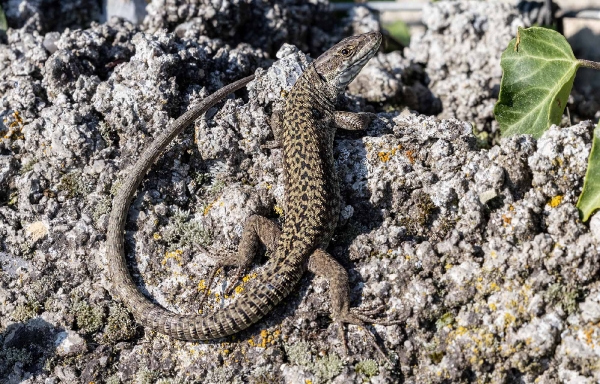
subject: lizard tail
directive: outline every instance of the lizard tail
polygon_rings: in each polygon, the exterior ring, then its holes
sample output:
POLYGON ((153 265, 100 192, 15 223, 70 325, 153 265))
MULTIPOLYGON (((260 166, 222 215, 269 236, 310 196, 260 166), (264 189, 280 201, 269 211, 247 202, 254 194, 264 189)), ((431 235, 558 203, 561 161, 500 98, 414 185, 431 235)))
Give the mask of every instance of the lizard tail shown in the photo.
POLYGON ((174 314, 145 300, 139 302, 140 306, 133 311, 136 318, 144 319, 145 325, 157 331, 175 338, 185 340, 207 340, 219 338, 233 334, 245 329, 262 318, 268 313, 292 291, 302 274, 302 269, 298 268, 295 274, 285 274, 279 279, 275 279, 271 272, 276 265, 267 265, 261 276, 256 280, 262 284, 251 290, 246 290, 239 296, 234 304, 205 316, 199 315, 182 315, 174 314))
MULTIPOLYGON (((108 274, 112 287, 112 293, 119 297, 133 313, 136 319, 158 331, 175 337, 187 339, 206 339, 217 338, 232 333, 241 328, 239 324, 229 324, 227 323, 248 316, 251 321, 258 320, 259 313, 267 308, 260 303, 268 302, 271 309, 275 300, 263 297, 264 289, 249 296, 248 305, 240 307, 238 317, 228 318, 223 316, 233 315, 232 310, 201 318, 197 316, 188 317, 174 314, 153 303, 139 291, 127 268, 124 249, 124 239, 123 234, 130 203, 147 171, 170 142, 186 127, 227 95, 241 88, 254 79, 254 74, 226 86, 207 97, 198 105, 189 110, 181 116, 164 132, 157 137, 128 171, 113 201, 107 229, 106 254, 108 274)), ((287 294, 287 287, 278 286, 275 289, 287 294)))

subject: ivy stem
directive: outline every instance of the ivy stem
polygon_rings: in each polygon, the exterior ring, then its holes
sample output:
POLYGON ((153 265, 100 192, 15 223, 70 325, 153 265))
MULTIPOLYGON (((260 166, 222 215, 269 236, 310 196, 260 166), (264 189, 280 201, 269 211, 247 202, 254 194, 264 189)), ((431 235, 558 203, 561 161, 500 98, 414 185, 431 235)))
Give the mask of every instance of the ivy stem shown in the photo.
POLYGON ((600 63, 592 61, 580 59, 578 61, 582 67, 592 68, 593 69, 600 70, 600 63))

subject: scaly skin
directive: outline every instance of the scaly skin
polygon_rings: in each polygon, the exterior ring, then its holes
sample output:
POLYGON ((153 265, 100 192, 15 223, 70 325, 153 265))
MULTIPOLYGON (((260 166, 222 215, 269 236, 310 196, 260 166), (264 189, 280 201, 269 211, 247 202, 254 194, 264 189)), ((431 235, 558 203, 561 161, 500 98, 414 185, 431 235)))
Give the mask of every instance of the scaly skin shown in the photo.
POLYGON ((282 230, 266 219, 254 215, 247 222, 237 256, 227 261, 222 265, 237 265, 242 271, 251 261, 259 239, 274 253, 256 280, 253 289, 245 289, 230 306, 209 315, 180 315, 172 313, 149 301, 136 287, 127 269, 123 244, 123 234, 126 216, 131 200, 145 173, 171 140, 184 128, 227 94, 245 85, 252 77, 245 78, 208 97, 205 101, 182 116, 144 152, 127 176, 114 200, 107 233, 108 274, 113 286, 113 293, 125 303, 139 322, 146 327, 179 339, 190 340, 205 340, 223 337, 243 330, 263 317, 289 294, 307 269, 330 279, 330 291, 334 319, 339 323, 361 324, 374 321, 349 307, 347 273, 325 250, 335 229, 339 213, 339 190, 333 156, 333 142, 336 126, 348 129, 362 129, 370 122, 369 115, 335 111, 334 104, 337 97, 379 48, 381 36, 377 31, 344 39, 313 62, 297 81, 286 100, 281 141, 284 158, 286 214, 282 230))

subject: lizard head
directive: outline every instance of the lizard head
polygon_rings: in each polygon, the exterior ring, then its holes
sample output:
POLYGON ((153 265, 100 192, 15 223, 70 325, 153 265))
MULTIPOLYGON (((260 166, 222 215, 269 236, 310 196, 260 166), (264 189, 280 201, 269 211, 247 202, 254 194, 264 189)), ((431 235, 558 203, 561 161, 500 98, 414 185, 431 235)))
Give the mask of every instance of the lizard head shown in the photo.
POLYGON ((380 32, 375 31, 355 36, 352 36, 344 39, 317 58, 314 64, 316 71, 328 84, 336 88, 338 92, 343 91, 346 87, 356 76, 361 70, 364 65, 375 55, 378 50, 382 40, 382 36, 380 32))

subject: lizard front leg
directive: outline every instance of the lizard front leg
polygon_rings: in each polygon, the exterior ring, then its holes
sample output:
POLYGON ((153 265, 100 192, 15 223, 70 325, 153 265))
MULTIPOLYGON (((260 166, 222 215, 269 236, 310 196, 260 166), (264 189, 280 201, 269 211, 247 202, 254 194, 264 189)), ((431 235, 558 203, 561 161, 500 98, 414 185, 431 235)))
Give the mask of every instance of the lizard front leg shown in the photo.
POLYGON ((281 141, 283 134, 282 129, 283 131, 283 116, 284 114, 282 110, 274 110, 271 116, 269 124, 274 136, 274 140, 268 141, 265 144, 261 145, 261 148, 266 149, 273 149, 281 147, 281 141))
MULTIPOLYGON (((348 274, 342 265, 323 249, 318 249, 309 257, 308 270, 318 276, 321 276, 327 279, 329 283, 329 292, 332 310, 332 316, 338 327, 339 336, 346 356, 348 352, 343 326, 345 324, 352 324, 364 328, 365 323, 371 323, 383 325, 391 325, 400 324, 401 321, 378 319, 369 316, 380 312, 386 307, 382 306, 369 310, 354 308, 350 308, 348 274)), ((391 363, 387 356, 380 347, 372 333, 367 330, 366 333, 368 339, 374 346, 387 362, 391 363)))
POLYGON ((259 242, 265 245, 268 251, 274 251, 278 241, 281 231, 277 224, 266 218, 258 215, 252 215, 247 220, 245 224, 241 240, 236 254, 219 260, 212 270, 207 279, 206 290, 199 303, 200 308, 206 298, 215 276, 218 270, 224 267, 231 266, 238 268, 236 273, 225 293, 225 295, 231 294, 241 277, 250 265, 257 253, 259 242))

